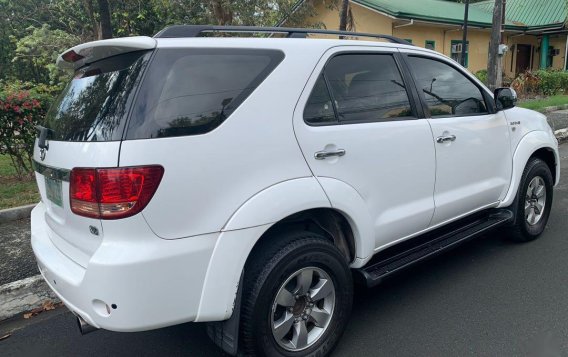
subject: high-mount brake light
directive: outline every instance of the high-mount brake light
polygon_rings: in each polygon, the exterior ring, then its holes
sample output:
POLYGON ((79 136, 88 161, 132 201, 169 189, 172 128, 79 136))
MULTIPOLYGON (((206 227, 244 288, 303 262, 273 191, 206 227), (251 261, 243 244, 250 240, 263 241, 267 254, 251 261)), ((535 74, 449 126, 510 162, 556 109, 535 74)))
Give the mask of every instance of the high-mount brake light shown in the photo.
POLYGON ((157 189, 164 173, 163 167, 158 165, 147 166, 112 168, 75 168, 71 171, 70 182, 70 205, 72 212, 82 216, 103 219, 116 219, 129 217, 142 211, 150 201, 157 189))
POLYGON ((77 53, 73 50, 71 50, 61 55, 61 56, 64 61, 74 63, 72 62, 76 62, 84 58, 85 57, 77 53))

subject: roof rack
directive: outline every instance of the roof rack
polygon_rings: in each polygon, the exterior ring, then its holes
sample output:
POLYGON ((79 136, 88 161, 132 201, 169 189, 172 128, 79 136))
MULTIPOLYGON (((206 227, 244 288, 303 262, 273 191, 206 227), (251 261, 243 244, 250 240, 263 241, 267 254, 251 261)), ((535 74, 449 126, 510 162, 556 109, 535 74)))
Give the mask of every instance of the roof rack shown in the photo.
POLYGON ((318 29, 275 27, 234 26, 197 25, 196 25, 173 25, 165 28, 156 34, 154 38, 173 38, 198 37, 202 34, 208 32, 244 33, 286 33, 288 38, 306 38, 308 34, 319 34, 345 36, 358 37, 367 37, 387 40, 393 43, 411 45, 409 42, 393 36, 381 34, 363 33, 343 31, 318 29))

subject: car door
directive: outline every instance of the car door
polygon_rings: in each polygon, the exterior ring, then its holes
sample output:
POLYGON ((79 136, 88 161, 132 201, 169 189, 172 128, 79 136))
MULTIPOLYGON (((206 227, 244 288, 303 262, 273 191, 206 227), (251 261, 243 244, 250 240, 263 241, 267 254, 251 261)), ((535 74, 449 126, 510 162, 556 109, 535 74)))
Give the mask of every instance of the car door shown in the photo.
POLYGON ((373 222, 375 247, 380 247, 420 231, 426 229, 432 217, 434 208, 433 195, 435 173, 434 146, 429 125, 415 105, 416 92, 408 84, 408 78, 401 74, 399 53, 394 53, 392 48, 350 46, 334 48, 324 55, 309 80, 300 98, 294 114, 294 129, 304 156, 315 177, 319 179, 333 206, 337 206, 341 196, 325 185, 326 178, 336 180, 355 189, 364 201, 373 222))
POLYGON ((431 225, 433 226, 478 210, 496 205, 504 196, 509 186, 512 167, 509 132, 506 118, 502 112, 495 112, 491 95, 459 67, 451 61, 440 57, 431 57, 416 53, 406 53, 405 59, 412 71, 415 82, 431 127, 436 149, 436 157, 435 212, 431 225))

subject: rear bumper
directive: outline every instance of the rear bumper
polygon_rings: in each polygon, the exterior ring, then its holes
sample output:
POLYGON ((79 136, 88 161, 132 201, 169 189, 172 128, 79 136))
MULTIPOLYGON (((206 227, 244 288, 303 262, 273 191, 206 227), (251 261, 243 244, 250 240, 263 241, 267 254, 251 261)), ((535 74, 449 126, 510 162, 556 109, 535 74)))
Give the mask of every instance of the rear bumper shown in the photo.
POLYGON ((200 300, 207 270, 219 233, 210 234, 178 240, 164 240, 157 237, 149 230, 141 215, 134 216, 141 220, 138 224, 129 224, 126 230, 115 221, 105 226, 105 234, 102 243, 90 258, 86 268, 82 267, 66 256, 54 245, 49 237, 44 217, 45 209, 41 202, 33 210, 31 216, 31 243, 42 275, 50 287, 61 299, 67 307, 94 327, 117 331, 142 331, 195 320, 199 310, 200 300))

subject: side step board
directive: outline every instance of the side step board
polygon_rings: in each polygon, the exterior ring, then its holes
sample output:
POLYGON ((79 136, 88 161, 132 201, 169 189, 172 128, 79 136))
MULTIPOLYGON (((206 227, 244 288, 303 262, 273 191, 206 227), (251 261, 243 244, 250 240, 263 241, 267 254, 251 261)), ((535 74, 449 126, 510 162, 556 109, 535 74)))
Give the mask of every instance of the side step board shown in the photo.
POLYGON ((400 247, 392 247, 387 249, 383 252, 378 253, 366 266, 355 270, 361 274, 367 285, 370 287, 378 285, 382 279, 392 274, 435 255, 439 254, 497 227, 505 225, 513 221, 515 215, 509 210, 503 209, 489 210, 483 214, 452 224, 448 227, 443 227, 438 230, 428 233, 421 237, 414 238, 407 242, 402 243, 402 252, 400 247))

